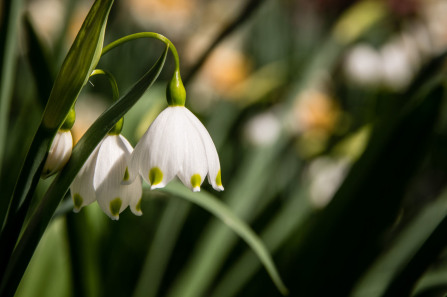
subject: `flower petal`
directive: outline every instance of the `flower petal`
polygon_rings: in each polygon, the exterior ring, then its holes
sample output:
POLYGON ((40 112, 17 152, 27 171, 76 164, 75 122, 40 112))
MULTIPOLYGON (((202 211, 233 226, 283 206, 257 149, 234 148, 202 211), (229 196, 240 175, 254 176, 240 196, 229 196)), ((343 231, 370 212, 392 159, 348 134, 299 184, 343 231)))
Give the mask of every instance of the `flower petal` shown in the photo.
POLYGON ((204 145, 199 132, 188 117, 188 110, 184 107, 180 107, 181 115, 183 123, 185 139, 182 148, 184 156, 183 163, 180 170, 177 175, 183 183, 194 191, 200 191, 200 186, 208 173, 208 164, 204 145))
POLYGON ((179 170, 184 156, 182 149, 185 137, 183 124, 179 118, 177 107, 169 107, 162 111, 154 121, 138 143, 132 155, 131 164, 131 168, 138 168, 141 176, 150 184, 152 189, 164 187, 170 180, 172 180, 179 170))
POLYGON ((47 177, 61 170, 65 165, 68 161, 71 155, 73 145, 73 141, 72 136, 70 131, 58 131, 54 138, 47 157, 44 167, 42 171, 42 177, 46 178, 47 177))
POLYGON ((126 185, 121 185, 127 166, 129 157, 131 152, 131 147, 125 138, 120 135, 108 135, 103 141, 99 149, 95 173, 93 180, 93 185, 96 192, 98 204, 109 217, 116 220, 119 218, 119 214, 128 206, 129 202, 125 192, 126 185))
POLYGON ((224 190, 221 180, 221 175, 220 164, 218 154, 215 146, 210 135, 204 126, 196 116, 191 112, 185 108, 185 113, 188 118, 200 135, 205 151, 207 161, 208 165, 208 180, 209 182, 215 190, 222 191, 224 190))
POLYGON ((142 215, 141 205, 142 197, 142 188, 141 177, 139 177, 135 179, 133 183, 127 186, 123 186, 125 189, 124 198, 129 202, 129 206, 133 214, 138 215, 138 216, 142 215))
POLYGON ((74 212, 79 212, 81 208, 94 202, 96 198, 95 191, 93 185, 93 180, 99 148, 100 145, 98 145, 86 161, 80 170, 70 186, 70 190, 74 205, 74 212))

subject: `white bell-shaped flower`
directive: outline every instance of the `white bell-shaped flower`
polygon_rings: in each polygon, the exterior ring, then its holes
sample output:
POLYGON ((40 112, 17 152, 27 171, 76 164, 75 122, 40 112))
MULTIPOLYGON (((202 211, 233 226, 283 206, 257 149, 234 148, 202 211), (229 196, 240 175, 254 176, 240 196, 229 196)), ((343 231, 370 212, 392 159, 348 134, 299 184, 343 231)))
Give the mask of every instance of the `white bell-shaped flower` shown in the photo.
POLYGON ((105 138, 98 146, 86 162, 73 182, 70 188, 74 203, 74 210, 78 211, 84 206, 92 202, 96 199, 101 208, 111 219, 118 220, 121 212, 129 205, 132 212, 136 215, 141 215, 141 204, 142 190, 141 179, 137 178, 127 185, 122 184, 122 181, 128 179, 128 164, 133 149, 129 142, 120 134, 109 134, 105 138))
POLYGON ((130 162, 130 182, 139 174, 151 185, 151 189, 164 187, 168 183, 176 176, 187 186, 194 191, 200 191, 200 186, 208 174, 208 180, 215 190, 222 191, 221 175, 219 159, 214 143, 206 129, 196 116, 183 106, 169 106, 157 117, 136 146, 130 162))
POLYGON ((72 135, 70 130, 59 130, 56 134, 49 150, 48 155, 43 168, 42 173, 42 177, 45 178, 61 170, 65 165, 68 161, 71 155, 73 146, 73 142, 72 135))

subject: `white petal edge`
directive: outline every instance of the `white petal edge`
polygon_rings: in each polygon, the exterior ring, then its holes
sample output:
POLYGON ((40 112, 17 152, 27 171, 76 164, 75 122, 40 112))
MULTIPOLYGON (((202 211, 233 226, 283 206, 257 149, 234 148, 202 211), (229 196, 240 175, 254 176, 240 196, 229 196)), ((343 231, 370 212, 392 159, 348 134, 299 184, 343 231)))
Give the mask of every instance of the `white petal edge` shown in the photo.
POLYGON ((188 117, 188 110, 184 107, 179 107, 180 114, 177 116, 181 117, 183 123, 185 139, 183 141, 182 147, 184 156, 183 159, 183 164, 181 164, 181 169, 177 175, 182 182, 193 191, 196 192, 200 191, 200 187, 204 180, 208 172, 208 164, 204 145, 199 132, 188 117))
POLYGON ((61 170, 65 165, 68 161, 71 156, 73 145, 73 141, 72 136, 70 131, 58 131, 55 136, 53 140, 52 144, 49 150, 48 155, 44 167, 42 171, 42 176, 47 177, 61 170))
POLYGON ((132 155, 131 162, 132 171, 136 168, 145 181, 151 185, 151 189, 162 188, 174 178, 180 169, 179 167, 183 159, 182 146, 182 142, 184 138, 183 127, 179 121, 178 110, 174 107, 168 107, 161 112, 150 126, 139 142, 136 146, 132 155), (149 174, 153 168, 158 168, 162 174, 162 179, 157 181, 154 185, 150 180, 149 174))
POLYGON ((192 124, 197 130, 200 135, 205 149, 207 162, 208 162, 208 181, 216 191, 223 191, 224 187, 220 184, 217 184, 216 180, 220 172, 220 163, 217 151, 213 141, 210 135, 204 125, 200 121, 192 112, 185 108, 186 112, 185 113, 192 124))
POLYGON ((108 135, 104 140, 99 150, 93 183, 96 193, 98 203, 103 210, 112 220, 119 220, 119 214, 128 206, 129 202, 125 194, 124 188, 129 186, 121 184, 128 162, 132 147, 124 137, 120 135, 108 135))
POLYGON ((99 148, 99 144, 86 161, 71 184, 70 189, 71 194, 74 204, 73 212, 80 212, 81 208, 94 202, 96 199, 95 191, 93 185, 93 180, 99 148), (78 199, 81 198, 81 201, 78 199))

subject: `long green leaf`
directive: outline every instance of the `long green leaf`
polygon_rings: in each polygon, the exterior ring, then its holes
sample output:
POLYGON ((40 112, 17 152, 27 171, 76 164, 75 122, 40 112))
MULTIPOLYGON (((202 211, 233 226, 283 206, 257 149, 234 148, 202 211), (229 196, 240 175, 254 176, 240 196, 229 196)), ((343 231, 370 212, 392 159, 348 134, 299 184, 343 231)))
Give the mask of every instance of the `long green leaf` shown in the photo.
POLYGON ((90 154, 101 140, 113 126, 137 101, 142 95, 154 82, 158 77, 164 64, 168 50, 168 47, 164 52, 153 67, 133 86, 129 92, 117 101, 99 117, 79 141, 73 150, 72 156, 66 166, 56 177, 41 202, 26 228, 22 237, 12 255, 10 264, 7 268, 5 275, 1 282, 0 292, 0 296, 13 296, 14 293, 27 266, 41 237, 49 223, 61 200, 67 192, 72 181, 90 154))
POLYGON ((89 12, 62 66, 54 84, 40 125, 35 135, 23 165, 12 196, 3 229, 0 235, 0 279, 3 279, 3 273, 7 266, 23 225, 35 189, 39 180, 44 161, 52 140, 58 129, 63 122, 68 112, 73 105, 83 86, 86 82, 92 70, 98 62, 102 48, 106 23, 112 5, 114 0, 96 0, 89 12))
POLYGON ((186 190, 181 184, 173 182, 160 191, 165 191, 175 196, 180 197, 200 206, 210 212, 222 221, 244 240, 252 249, 256 254, 266 269, 279 291, 284 295, 288 295, 288 290, 281 279, 273 261, 271 256, 260 238, 256 235, 252 229, 241 220, 227 207, 219 200, 210 194, 203 191, 199 193, 194 193, 186 190))
MULTIPOLYGON (((312 213, 314 209, 311 205, 309 199, 304 191, 305 187, 302 183, 298 183, 291 195, 291 199, 285 202, 283 206, 276 212, 274 217, 267 227, 261 232, 261 238, 266 244, 271 253, 276 252, 279 248, 293 233, 297 226, 301 224, 312 213)), ((211 294, 214 297, 235 296, 241 290, 261 267, 259 262, 250 250, 248 250, 238 257, 219 279, 218 283, 213 289, 211 294)))
POLYGON ((0 179, 3 174, 3 167, 4 147, 6 143, 6 135, 8 124, 8 116, 12 93, 15 72, 18 38, 18 32, 20 13, 22 6, 23 0, 5 1, 2 8, 7 12, 2 14, 4 17, 0 26, 2 29, 0 32, 0 100, 0 179))

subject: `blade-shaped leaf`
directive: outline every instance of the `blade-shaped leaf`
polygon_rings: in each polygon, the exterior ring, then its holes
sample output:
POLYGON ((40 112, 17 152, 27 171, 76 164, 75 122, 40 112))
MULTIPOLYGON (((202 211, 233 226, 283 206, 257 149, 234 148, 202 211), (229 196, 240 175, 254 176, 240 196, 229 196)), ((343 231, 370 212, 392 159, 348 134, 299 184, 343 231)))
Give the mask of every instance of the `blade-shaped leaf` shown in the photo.
POLYGON ((0 51, 0 132, 0 176, 3 174, 2 169, 2 165, 4 150, 8 121, 8 115, 12 94, 14 74, 16 62, 16 57, 17 53, 19 18, 22 7, 23 0, 4 1, 2 9, 4 9, 5 13, 1 13, 3 17, 0 24, 0 51))
POLYGON ((23 165, 12 196, 3 229, 0 235, 0 279, 3 279, 3 274, 10 260, 10 256, 17 241, 35 189, 39 180, 45 158, 54 136, 66 117, 69 111, 87 80, 92 70, 96 67, 102 50, 105 28, 113 0, 96 0, 92 6, 69 52, 66 57, 54 84, 40 125, 35 135, 23 165))
POLYGON ((266 269, 279 291, 284 295, 288 295, 288 290, 281 279, 270 254, 261 240, 248 225, 241 220, 227 207, 219 200, 210 194, 203 191, 198 193, 194 193, 186 190, 181 184, 172 182, 165 188, 161 189, 161 191, 165 191, 175 196, 180 197, 200 206, 216 216, 242 238, 243 238, 256 254, 266 269))

